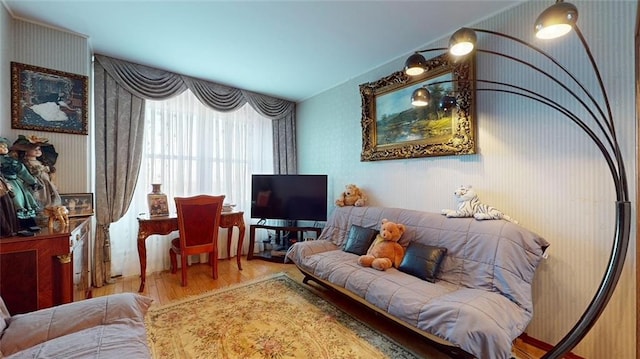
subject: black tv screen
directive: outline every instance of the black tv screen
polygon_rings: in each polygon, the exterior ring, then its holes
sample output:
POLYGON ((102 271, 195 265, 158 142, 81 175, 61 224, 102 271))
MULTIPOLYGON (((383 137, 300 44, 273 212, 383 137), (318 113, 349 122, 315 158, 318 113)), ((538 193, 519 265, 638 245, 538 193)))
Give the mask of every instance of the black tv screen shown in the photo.
POLYGON ((327 221, 327 175, 265 175, 253 174, 252 179, 251 218, 264 219, 327 221))

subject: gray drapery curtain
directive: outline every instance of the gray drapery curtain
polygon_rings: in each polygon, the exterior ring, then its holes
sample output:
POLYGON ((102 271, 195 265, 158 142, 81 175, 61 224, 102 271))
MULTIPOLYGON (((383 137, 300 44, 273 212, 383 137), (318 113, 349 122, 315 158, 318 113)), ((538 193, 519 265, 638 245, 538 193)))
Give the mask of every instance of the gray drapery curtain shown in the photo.
POLYGON ((93 286, 100 287, 111 281, 109 226, 125 214, 131 201, 137 180, 141 160, 144 119, 144 99, 136 96, 124 88, 111 76, 98 61, 94 65, 94 94, 96 157, 96 202, 101 204, 96 207, 96 219, 97 225, 93 248, 94 248, 92 271, 93 286))
POLYGON ((94 72, 94 93, 96 124, 96 202, 101 204, 96 209, 97 227, 94 246, 93 285, 100 287, 111 279, 109 226, 125 214, 130 204, 140 168, 144 125, 144 99, 162 100, 179 94, 189 88, 201 102, 215 110, 225 112, 233 111, 248 103, 263 116, 273 120, 274 170, 277 174, 297 174, 295 130, 295 103, 169 72, 100 55, 95 55, 94 72))

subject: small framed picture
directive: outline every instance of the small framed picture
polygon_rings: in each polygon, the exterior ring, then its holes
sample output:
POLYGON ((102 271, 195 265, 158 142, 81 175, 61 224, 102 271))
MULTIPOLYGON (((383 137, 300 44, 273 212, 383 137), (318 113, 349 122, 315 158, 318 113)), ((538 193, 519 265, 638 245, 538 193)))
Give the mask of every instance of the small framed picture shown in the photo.
POLYGON ((148 197, 149 214, 151 217, 160 216, 165 216, 169 215, 169 209, 167 201, 167 197, 166 194, 154 194, 152 193, 147 195, 148 197))
POLYGON ((93 193, 73 193, 69 194, 60 194, 62 205, 68 209, 69 213, 69 217, 81 217, 90 216, 94 215, 93 193))

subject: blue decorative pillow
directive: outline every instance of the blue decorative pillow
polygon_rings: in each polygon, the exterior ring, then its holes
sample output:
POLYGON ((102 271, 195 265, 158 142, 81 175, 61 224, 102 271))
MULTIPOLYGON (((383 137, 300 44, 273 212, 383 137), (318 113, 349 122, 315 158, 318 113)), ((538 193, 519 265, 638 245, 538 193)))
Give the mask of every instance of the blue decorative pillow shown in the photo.
POLYGON ((362 255, 366 254, 371 244, 375 238, 378 233, 378 231, 374 229, 367 228, 356 225, 352 225, 349 232, 348 237, 343 250, 357 255, 362 255))
POLYGON ((412 241, 407 248, 402 262, 398 269, 403 272, 410 274, 427 281, 431 282, 435 282, 440 270, 441 265, 447 251, 447 248, 431 246, 412 241))

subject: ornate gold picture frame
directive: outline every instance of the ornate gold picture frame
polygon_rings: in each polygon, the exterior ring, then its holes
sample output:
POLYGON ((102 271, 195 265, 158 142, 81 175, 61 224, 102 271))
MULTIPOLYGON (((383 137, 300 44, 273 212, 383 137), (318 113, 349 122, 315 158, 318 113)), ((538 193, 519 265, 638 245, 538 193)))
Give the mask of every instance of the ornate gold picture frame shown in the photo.
POLYGON ((88 77, 84 76, 15 62, 11 62, 11 128, 88 135, 88 77))
POLYGON ((362 104, 362 146, 361 161, 369 161, 453 155, 476 154, 475 127, 475 58, 471 57, 466 61, 452 62, 447 54, 428 60, 427 70, 422 76, 410 77, 400 70, 377 81, 360 85, 362 104), (432 96, 432 102, 426 107, 412 107, 411 96, 414 90, 424 86, 428 88, 432 96), (453 96, 456 100, 456 107, 443 109, 438 105, 444 96, 453 96))

